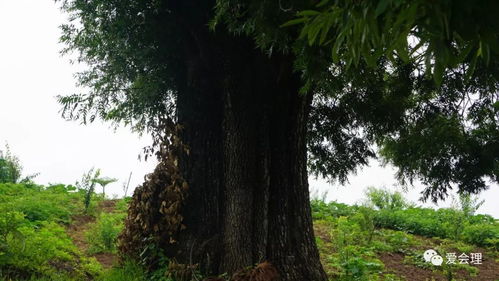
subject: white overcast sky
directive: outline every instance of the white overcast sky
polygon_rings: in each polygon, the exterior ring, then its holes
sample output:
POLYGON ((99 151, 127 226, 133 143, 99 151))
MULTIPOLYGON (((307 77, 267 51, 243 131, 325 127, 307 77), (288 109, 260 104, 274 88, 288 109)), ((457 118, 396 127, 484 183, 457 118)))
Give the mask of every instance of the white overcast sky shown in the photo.
MULTIPOLYGON (((20 158, 26 174, 41 173, 35 180, 41 184, 56 183, 71 184, 80 178, 83 173, 93 167, 100 168, 105 176, 117 178, 119 182, 111 184, 106 188, 108 194, 123 195, 122 183, 126 181, 130 172, 133 172, 130 186, 131 190, 142 182, 144 175, 152 171, 155 165, 154 161, 140 162, 137 157, 143 148, 151 142, 147 136, 141 138, 124 127, 115 131, 105 124, 99 122, 86 126, 73 122, 64 121, 59 114, 60 106, 56 103, 55 95, 68 94, 82 90, 76 88, 73 74, 81 68, 70 64, 67 57, 61 57, 59 53, 62 47, 58 39, 60 34, 59 27, 66 19, 52 0, 0 0, 0 150, 7 141, 13 153, 20 158)), ((331 185, 322 180, 310 180, 310 189, 320 194, 327 192, 327 199, 351 204, 358 202, 363 198, 363 190, 368 186, 384 187, 392 189, 399 189, 393 175, 395 171, 392 167, 381 167, 378 162, 372 161, 371 166, 350 177, 350 183, 345 186, 331 185)), ((499 187, 495 185, 479 196, 486 200, 478 213, 487 213, 499 218, 499 187)), ((410 200, 416 202, 423 187, 418 185, 405 194, 410 200)), ((451 200, 447 200, 438 206, 449 206, 451 200)))

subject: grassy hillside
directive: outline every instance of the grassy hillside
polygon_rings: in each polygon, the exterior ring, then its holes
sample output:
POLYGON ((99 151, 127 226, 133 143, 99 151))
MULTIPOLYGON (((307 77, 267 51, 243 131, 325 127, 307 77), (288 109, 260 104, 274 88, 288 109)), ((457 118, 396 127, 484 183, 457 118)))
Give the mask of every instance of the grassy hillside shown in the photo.
POLYGON ((374 209, 362 206, 350 206, 335 202, 327 204, 319 200, 313 200, 312 205, 315 230, 323 264, 331 280, 457 280, 499 280, 499 223, 493 218, 486 215, 472 215, 458 209, 441 209, 437 210, 415 207, 403 207, 374 209), (437 266, 424 260, 423 254, 427 249, 434 249, 443 259, 443 265, 437 266), (471 253, 482 253, 482 260, 471 260, 471 253), (455 253, 455 263, 451 261, 455 253), (463 256, 459 259, 463 253, 469 257, 463 256))
MULTIPOLYGON (((442 209, 436 210, 416 207, 406 202, 400 195, 373 189, 368 195, 365 206, 351 206, 339 203, 326 203, 320 199, 311 201, 315 229, 322 262, 331 280, 499 280, 499 223, 488 215, 474 215, 474 202, 470 199, 454 209, 442 209), (445 260, 440 267, 424 261, 423 254, 427 249, 435 249, 445 260), (460 264, 458 257, 463 253, 469 256, 473 253, 482 253, 481 264, 460 264), (456 264, 447 264, 447 253, 456 253, 456 264)), ((116 254, 116 238, 122 228, 127 206, 126 200, 108 200, 93 192, 89 198, 86 191, 63 185, 43 186, 32 184, 7 184, 0 184, 0 280, 107 280, 111 281, 144 280, 173 280, 168 273, 168 260, 164 259, 165 267, 157 272, 146 274, 139 264, 127 261, 120 264, 116 254), (90 199, 88 208, 83 204, 90 199)))
POLYGON ((91 280, 100 276, 106 267, 113 265, 100 262, 99 255, 106 253, 111 254, 115 253, 115 240, 123 221, 126 210, 126 203, 122 200, 112 202, 120 207, 117 212, 101 207, 105 202, 101 196, 93 194, 89 209, 84 207, 85 190, 77 190, 74 186, 57 185, 44 187, 36 184, 16 184, 6 183, 0 185, 0 280, 91 280))

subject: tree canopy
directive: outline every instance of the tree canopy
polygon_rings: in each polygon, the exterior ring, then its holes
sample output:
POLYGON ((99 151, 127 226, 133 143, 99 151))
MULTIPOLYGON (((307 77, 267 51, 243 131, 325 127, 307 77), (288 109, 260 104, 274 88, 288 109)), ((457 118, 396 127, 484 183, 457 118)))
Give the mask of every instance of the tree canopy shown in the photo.
POLYGON ((296 72, 301 74, 303 85, 301 94, 314 95, 307 135, 310 172, 335 180, 346 181, 348 174, 378 155, 397 167, 400 181, 422 180, 426 187, 422 197, 436 200, 443 197, 455 186, 461 191, 478 192, 487 188, 487 180, 499 182, 499 95, 498 22, 495 18, 499 8, 497 1, 400 1, 390 0, 368 1, 303 1, 218 0, 199 3, 191 1, 62 0, 62 9, 70 15, 70 22, 62 27, 66 53, 76 51, 79 55, 78 60, 89 64, 89 70, 78 74, 79 83, 90 88, 89 93, 60 96, 64 116, 86 123, 98 118, 130 126, 137 131, 155 130, 163 116, 175 116, 175 102, 181 77, 178 70, 186 68, 185 62, 193 48, 199 48, 192 22, 201 22, 215 34, 234 38, 251 37, 256 48, 271 57, 280 54, 292 56, 296 72))

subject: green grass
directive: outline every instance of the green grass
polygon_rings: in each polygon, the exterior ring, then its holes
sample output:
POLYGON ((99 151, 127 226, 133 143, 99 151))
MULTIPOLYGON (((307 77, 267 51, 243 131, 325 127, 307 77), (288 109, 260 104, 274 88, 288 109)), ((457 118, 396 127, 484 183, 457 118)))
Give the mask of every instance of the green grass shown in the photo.
MULTIPOLYGON (((0 184, 0 280, 38 281, 53 280, 75 281, 84 280, 111 281, 115 280, 132 281, 152 280, 159 281, 172 281, 166 278, 167 258, 163 262, 165 266, 159 272, 147 273, 136 263, 128 261, 106 270, 93 258, 87 256, 97 253, 116 253, 116 239, 123 226, 129 199, 117 200, 112 213, 105 213, 98 207, 101 197, 93 194, 90 209, 86 212, 83 204, 85 192, 66 185, 41 186, 34 184, 0 184), (89 248, 84 254, 77 248, 68 235, 66 230, 71 224, 72 215, 83 215, 96 217, 85 234, 89 248)), ((408 265, 435 271, 452 279, 458 274, 465 272, 471 276, 479 274, 476 267, 464 265, 447 266, 437 269, 422 261, 422 251, 426 248, 433 248, 443 255, 452 251, 471 252, 478 246, 485 247, 488 255, 495 259, 499 240, 499 225, 495 219, 486 215, 472 215, 458 209, 432 209, 415 207, 399 197, 392 198, 389 204, 382 204, 378 197, 376 203, 362 206, 312 200, 311 204, 317 243, 324 267, 331 280, 348 281, 352 280, 363 281, 400 281, 405 279, 389 271, 382 259, 383 254, 399 254, 405 257, 403 262, 408 265)), ((391 198, 387 192, 380 194, 386 198, 391 198)), ((373 194, 377 196, 376 190, 372 189, 373 194)))
POLYGON ((115 213, 101 213, 97 219, 95 223, 92 224, 89 230, 85 233, 87 241, 90 246, 89 250, 89 254, 102 253, 116 253, 116 248, 117 238, 119 234, 123 228, 123 223, 126 213, 122 212, 115 213))
POLYGON ((16 280, 83 280, 88 276, 97 276, 102 269, 95 259, 85 258, 66 233, 65 226, 71 222, 71 216, 81 212, 83 204, 82 193, 77 191, 71 186, 57 185, 45 187, 33 184, 16 184, 6 183, 0 185, 0 278, 16 280))
POLYGON ((469 253, 480 247, 485 247, 486 255, 492 258, 497 258, 497 243, 499 236, 499 225, 495 219, 487 215, 473 215, 458 209, 439 209, 419 208, 409 204, 396 204, 398 207, 373 207, 373 204, 365 204, 370 207, 356 205, 352 206, 334 202, 327 203, 322 200, 312 200, 311 204, 317 243, 324 267, 331 280, 404 280, 403 277, 393 275, 385 266, 379 258, 385 253, 390 255, 397 254, 404 256, 404 262, 409 266, 419 267, 439 275, 448 280, 454 280, 459 272, 460 276, 476 276, 479 272, 477 267, 463 264, 447 265, 437 268, 423 261, 422 254, 425 249, 433 248, 440 254, 444 256, 450 252, 469 253))
MULTIPOLYGON (((431 237, 447 238, 465 242, 479 246, 499 248, 499 223, 492 217, 488 215, 478 215, 466 216, 459 210, 448 208, 444 208, 436 210, 428 208, 411 207, 406 209, 383 209, 379 210, 371 209, 374 225, 378 228, 383 228, 403 231, 408 233, 431 237)), ((340 203, 333 202, 328 203, 318 200, 312 200, 312 214, 314 219, 328 219, 337 218, 341 216, 352 216, 358 213, 364 207, 356 206, 350 206, 340 203)))
POLYGON ((143 268, 139 265, 131 261, 126 261, 119 267, 112 268, 112 269, 105 272, 95 280, 100 281, 143 281, 150 280, 146 278, 146 274, 143 268))

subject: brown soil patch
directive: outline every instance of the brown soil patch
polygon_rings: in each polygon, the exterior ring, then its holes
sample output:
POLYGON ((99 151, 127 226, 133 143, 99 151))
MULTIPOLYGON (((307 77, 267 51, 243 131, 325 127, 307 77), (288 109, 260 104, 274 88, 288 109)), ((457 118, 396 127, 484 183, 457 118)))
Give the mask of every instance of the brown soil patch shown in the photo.
POLYGON ((404 264, 404 255, 400 253, 387 252, 389 253, 380 253, 379 258, 385 265, 385 267, 388 272, 404 278, 409 281, 425 281, 429 280, 442 281, 446 280, 444 276, 438 272, 434 272, 429 269, 425 269, 418 267, 414 265, 404 264))
POLYGON ((117 260, 117 256, 115 254, 107 253, 98 253, 91 256, 95 257, 98 262, 105 268, 110 268, 115 264, 117 260))
POLYGON ((104 200, 100 202, 99 203, 99 210, 105 213, 110 213, 114 212, 115 208, 115 207, 117 200, 104 200))
POLYGON ((72 222, 67 229, 67 233, 71 238, 76 246, 84 253, 88 250, 88 245, 86 241, 85 233, 88 229, 91 223, 95 221, 95 217, 88 215, 76 215, 72 217, 72 222))
POLYGON ((335 280, 337 273, 338 275, 337 269, 328 262, 329 255, 324 253, 334 253, 333 241, 331 235, 331 226, 326 222, 317 222, 313 224, 314 232, 316 237, 321 239, 323 243, 320 251, 321 252, 320 259, 324 269, 329 279, 335 280))
POLYGON ((324 223, 314 223, 313 228, 314 226, 314 232, 316 237, 318 237, 325 242, 328 243, 332 242, 331 236, 330 234, 331 230, 331 226, 328 225, 324 223))
MULTIPOLYGON (((82 253, 87 253, 89 246, 86 240, 85 233, 90 227, 91 223, 95 222, 95 217, 88 215, 76 215, 72 217, 72 221, 67 229, 67 233, 73 241, 74 244, 79 248, 82 253)), ((97 253, 90 256, 97 258, 95 259, 105 268, 111 268, 117 260, 117 256, 115 254, 107 253, 97 253)), ((104 200, 99 203, 98 210, 105 213, 109 213, 113 212, 115 208, 116 200, 104 200)))

